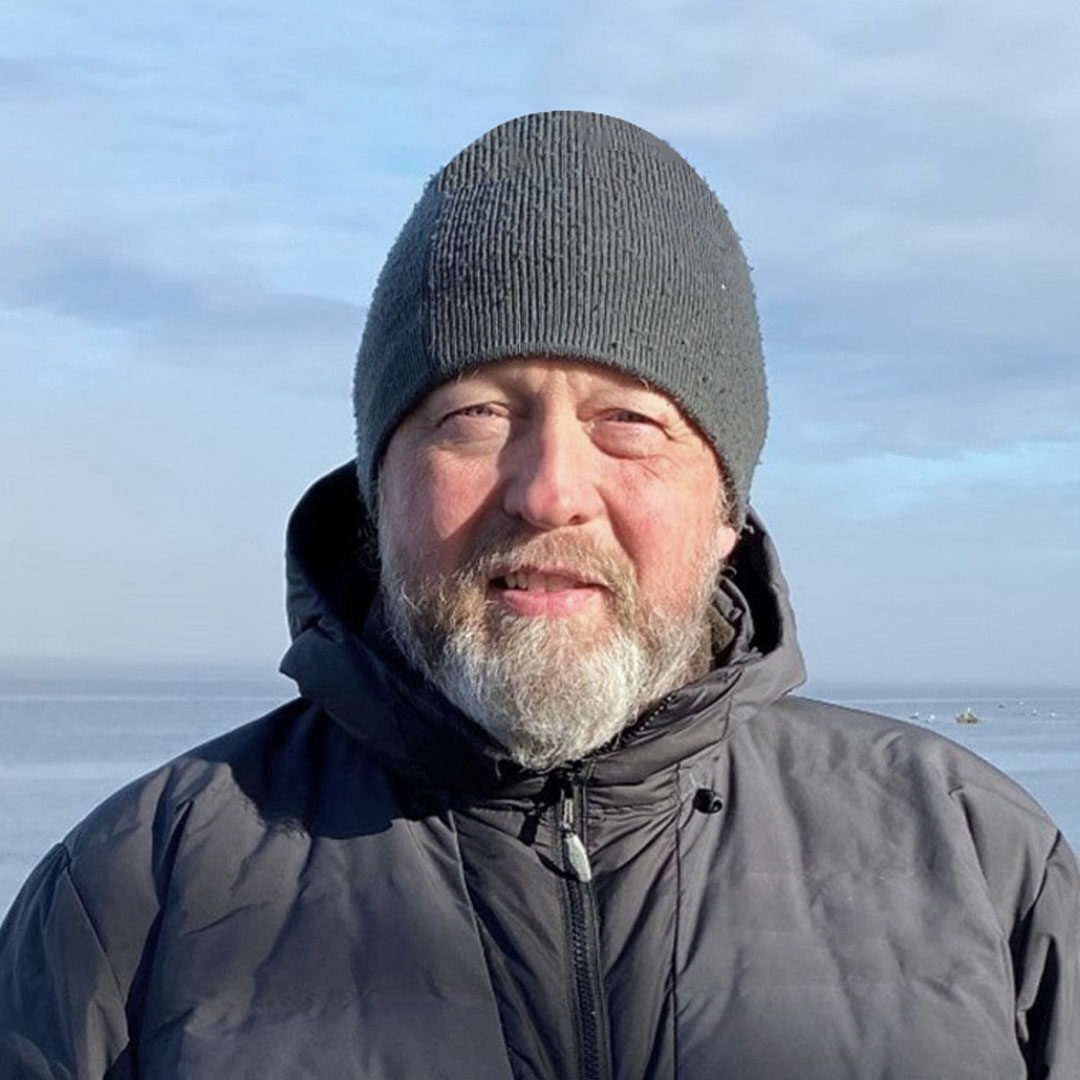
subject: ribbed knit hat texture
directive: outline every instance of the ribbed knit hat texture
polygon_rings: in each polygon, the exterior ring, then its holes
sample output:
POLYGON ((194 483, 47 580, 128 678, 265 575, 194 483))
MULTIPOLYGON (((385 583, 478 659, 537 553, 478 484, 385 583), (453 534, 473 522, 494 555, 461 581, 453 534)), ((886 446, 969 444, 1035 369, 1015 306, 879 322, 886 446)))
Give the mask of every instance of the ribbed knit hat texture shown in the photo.
POLYGON ((354 384, 359 485, 370 507, 379 463, 391 434, 410 409, 434 387, 477 365, 510 357, 547 356, 598 362, 642 378, 674 399, 713 445, 723 465, 739 525, 745 519, 751 478, 767 431, 767 405, 761 342, 747 263, 723 207, 701 177, 668 144, 633 124, 604 115, 573 111, 532 114, 502 124, 472 143, 432 178, 391 249, 375 289, 359 351, 354 384))

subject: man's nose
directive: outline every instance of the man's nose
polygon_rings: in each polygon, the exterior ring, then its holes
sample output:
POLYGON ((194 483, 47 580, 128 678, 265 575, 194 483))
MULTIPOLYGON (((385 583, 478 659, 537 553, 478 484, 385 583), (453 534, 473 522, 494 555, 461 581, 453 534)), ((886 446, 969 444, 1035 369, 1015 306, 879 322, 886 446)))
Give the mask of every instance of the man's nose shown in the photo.
POLYGON ((596 449, 576 418, 548 418, 537 422, 507 449, 503 460, 504 480, 503 506, 506 513, 540 530, 548 530, 584 524, 601 512, 603 503, 596 485, 596 449))

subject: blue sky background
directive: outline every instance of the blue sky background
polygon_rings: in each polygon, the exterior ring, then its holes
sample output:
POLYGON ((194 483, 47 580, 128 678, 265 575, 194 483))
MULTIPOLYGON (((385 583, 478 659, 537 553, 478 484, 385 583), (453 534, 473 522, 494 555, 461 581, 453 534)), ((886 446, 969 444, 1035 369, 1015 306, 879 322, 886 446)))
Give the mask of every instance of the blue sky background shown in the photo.
POLYGON ((770 375, 773 421, 753 499, 775 536, 790 580, 812 674, 823 679, 1080 684, 1080 7, 1072 0, 695 3, 631 0, 508 5, 497 1, 294 4, 224 0, 171 5, 34 0, 0 10, 0 491, 0 657, 274 663, 285 645, 280 558, 285 517, 310 480, 351 456, 350 375, 364 310, 382 258, 429 174, 486 128, 525 111, 570 107, 608 111, 652 129, 687 155, 727 204, 755 270, 770 375))

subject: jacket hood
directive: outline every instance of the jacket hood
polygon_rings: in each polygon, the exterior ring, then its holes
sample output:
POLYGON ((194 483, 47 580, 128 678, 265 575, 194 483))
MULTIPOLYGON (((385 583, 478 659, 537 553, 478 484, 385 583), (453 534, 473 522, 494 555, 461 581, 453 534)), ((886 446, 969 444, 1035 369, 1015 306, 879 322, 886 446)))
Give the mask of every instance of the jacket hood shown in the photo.
MULTIPOLYGON (((500 746, 415 673, 386 639, 365 629, 365 621, 377 601, 378 569, 374 530, 359 493, 355 465, 351 461, 318 480, 304 495, 290 518, 286 539, 287 612, 293 644, 282 661, 281 671, 295 680, 302 695, 320 706, 397 775, 450 789, 491 791, 527 782, 531 775, 507 757, 500 746)), ((670 694, 625 730, 615 743, 590 757, 591 783, 635 783, 706 747, 802 682, 806 678, 787 590, 772 543, 752 511, 715 592, 714 605, 735 634, 707 676, 670 694)))

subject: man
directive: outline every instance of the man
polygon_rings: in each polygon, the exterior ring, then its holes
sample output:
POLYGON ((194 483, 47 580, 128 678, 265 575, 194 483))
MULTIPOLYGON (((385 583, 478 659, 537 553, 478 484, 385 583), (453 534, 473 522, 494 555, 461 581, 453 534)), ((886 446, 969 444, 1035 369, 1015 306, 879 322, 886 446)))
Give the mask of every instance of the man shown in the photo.
POLYGON ((294 643, 282 666, 299 683, 300 699, 185 756, 112 797, 45 858, 14 905, 0 944, 0 1073, 17 1078, 574 1078, 999 1080, 1080 1077, 1077 865, 1056 828, 1017 786, 961 748, 914 727, 788 695, 804 676, 782 576, 747 499, 767 420, 761 350, 747 266, 723 209, 698 175, 666 144, 628 123, 595 114, 551 113, 511 120, 470 145, 432 180, 392 249, 372 301, 356 370, 357 460, 314 485, 289 527, 289 604, 294 643))

